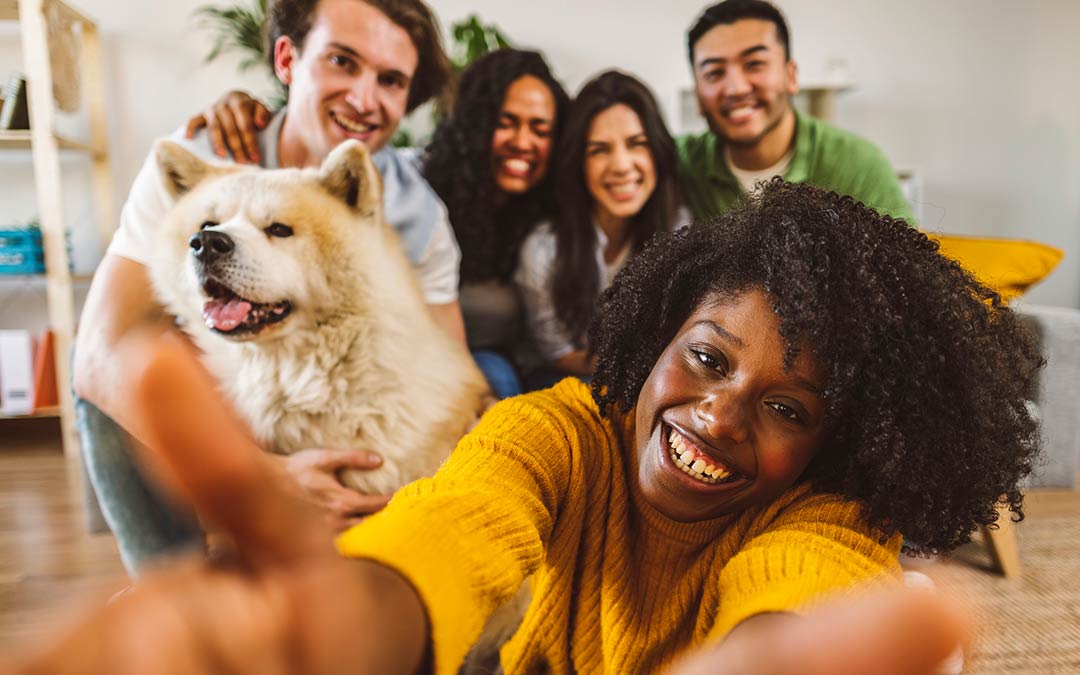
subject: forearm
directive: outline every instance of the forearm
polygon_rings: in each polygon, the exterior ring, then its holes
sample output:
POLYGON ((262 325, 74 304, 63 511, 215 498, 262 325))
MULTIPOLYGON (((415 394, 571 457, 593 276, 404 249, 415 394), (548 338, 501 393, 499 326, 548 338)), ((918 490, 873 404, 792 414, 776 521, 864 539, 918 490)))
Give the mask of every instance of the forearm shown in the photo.
POLYGON ((444 331, 463 346, 466 346, 466 336, 464 322, 461 311, 459 301, 443 304, 429 304, 428 307, 436 321, 444 331))
POLYGON ((153 299, 144 266, 117 256, 107 255, 101 264, 90 290, 82 315, 75 347, 72 384, 77 395, 93 404, 137 438, 144 438, 140 419, 133 415, 131 379, 123 347, 125 340, 134 332, 160 337, 179 334, 171 319, 153 299))
POLYGON ((366 673, 400 673, 407 674, 429 672, 431 667, 430 629, 425 608, 418 592, 401 574, 391 568, 369 560, 351 560, 364 592, 359 606, 363 620, 355 625, 366 634, 363 640, 364 645, 356 671, 366 673))

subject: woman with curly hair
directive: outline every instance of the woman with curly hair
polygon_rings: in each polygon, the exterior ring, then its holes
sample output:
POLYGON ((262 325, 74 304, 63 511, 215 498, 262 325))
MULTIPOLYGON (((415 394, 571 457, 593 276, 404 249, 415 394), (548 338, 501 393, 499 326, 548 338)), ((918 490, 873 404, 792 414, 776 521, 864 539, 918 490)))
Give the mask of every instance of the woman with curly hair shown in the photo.
POLYGON ((584 85, 570 107, 556 153, 554 182, 559 202, 554 219, 537 227, 524 242, 515 276, 523 298, 531 336, 547 366, 529 376, 529 389, 550 385, 569 374, 587 377, 592 373, 594 363, 586 355, 585 336, 600 294, 632 255, 636 254, 655 233, 670 231, 677 216, 678 196, 675 143, 667 129, 655 99, 648 87, 632 76, 614 70, 602 73, 584 85))
POLYGON ((552 388, 503 401, 490 410, 434 477, 406 486, 386 508, 337 539, 338 558, 322 543, 328 535, 265 466, 265 457, 215 404, 211 381, 178 352, 153 355, 137 388, 153 446, 186 494, 236 536, 245 566, 182 570, 119 601, 54 654, 55 665, 74 664, 80 646, 108 666, 127 657, 151 662, 179 653, 189 660, 308 672, 337 663, 361 672, 455 672, 490 615, 531 576, 531 604, 499 656, 505 673, 927 673, 963 639, 961 622, 927 597, 866 596, 821 608, 824 597, 851 594, 856 587, 898 586, 901 541, 914 553, 946 552, 968 539, 975 527, 994 523, 999 502, 1023 518, 1019 480, 1030 471, 1039 435, 1024 401, 1042 360, 1013 312, 922 234, 849 198, 776 179, 712 223, 696 225, 655 240, 631 261, 606 292, 589 334, 598 364, 590 387, 571 377, 552 388), (93 649, 105 635, 111 650, 93 649), (145 624, 171 627, 147 634, 145 624))
POLYGON ((520 338, 521 312, 517 292, 510 281, 524 236, 540 221, 551 216, 555 209, 550 174, 551 157, 569 100, 539 52, 503 48, 480 57, 462 74, 452 112, 440 122, 422 158, 422 172, 445 204, 462 254, 460 297, 469 345, 480 362, 489 362, 498 355, 509 356, 520 338))

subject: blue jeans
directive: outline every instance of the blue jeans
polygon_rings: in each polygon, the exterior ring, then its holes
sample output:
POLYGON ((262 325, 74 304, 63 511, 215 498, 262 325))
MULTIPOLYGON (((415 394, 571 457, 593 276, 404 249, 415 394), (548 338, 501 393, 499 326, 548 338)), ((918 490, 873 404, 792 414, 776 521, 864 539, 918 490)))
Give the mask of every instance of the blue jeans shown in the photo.
POLYGON ((496 352, 488 350, 474 350, 472 355, 477 365, 484 375, 497 398, 501 399, 521 394, 523 390, 517 373, 514 367, 506 357, 496 352))
POLYGON ((152 563, 172 554, 202 549, 203 534, 195 519, 170 503, 141 472, 131 451, 132 440, 118 424, 89 402, 76 398, 75 405, 78 430, 86 469, 104 517, 116 538, 121 556, 129 575, 135 577, 152 563))

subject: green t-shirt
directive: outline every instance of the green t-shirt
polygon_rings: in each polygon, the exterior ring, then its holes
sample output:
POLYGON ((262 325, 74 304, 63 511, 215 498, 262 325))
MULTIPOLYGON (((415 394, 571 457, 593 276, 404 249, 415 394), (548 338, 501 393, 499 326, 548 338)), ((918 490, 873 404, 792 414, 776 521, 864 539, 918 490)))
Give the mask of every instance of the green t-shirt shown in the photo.
MULTIPOLYGON (((915 224, 913 213, 899 185, 895 172, 882 152, 867 140, 797 111, 794 153, 784 177, 788 182, 807 183, 842 194, 848 195, 883 213, 915 224)), ((722 144, 712 131, 701 134, 678 137, 679 166, 686 204, 696 218, 709 218, 724 212, 741 194, 740 185, 723 159, 722 144)))

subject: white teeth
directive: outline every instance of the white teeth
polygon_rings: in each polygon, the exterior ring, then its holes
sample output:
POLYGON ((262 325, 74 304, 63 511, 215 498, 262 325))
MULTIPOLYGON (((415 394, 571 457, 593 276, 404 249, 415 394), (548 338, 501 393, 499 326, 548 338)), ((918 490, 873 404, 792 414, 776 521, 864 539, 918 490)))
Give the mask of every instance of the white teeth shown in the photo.
POLYGON ((512 172, 519 173, 526 173, 529 169, 529 164, 527 161, 520 159, 512 158, 504 160, 504 166, 512 172))
POLYGON ((697 453, 686 447, 684 439, 673 429, 669 435, 668 439, 671 450, 671 457, 677 467, 689 475, 707 483, 715 483, 726 479, 732 476, 733 472, 722 466, 718 467, 713 465, 698 455, 695 459, 697 453))
POLYGON ((336 121, 348 130, 355 133, 365 133, 375 129, 374 125, 359 122, 355 122, 339 115, 335 115, 334 117, 336 121))
POLYGON ((608 187, 610 191, 617 196, 630 196, 636 193, 637 189, 637 185, 632 183, 630 184, 626 184, 608 187))
POLYGON ((727 112, 727 116, 732 119, 737 121, 748 117, 752 114, 754 110, 753 106, 740 106, 740 107, 732 109, 727 112))

